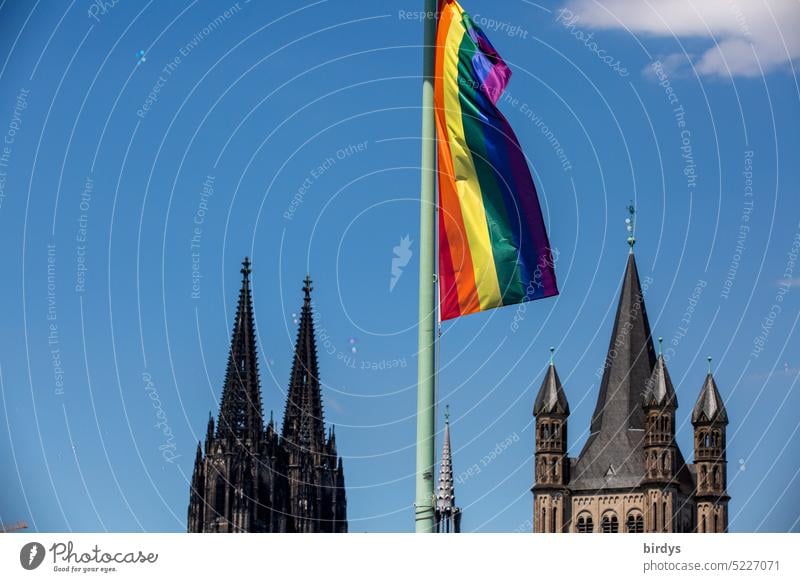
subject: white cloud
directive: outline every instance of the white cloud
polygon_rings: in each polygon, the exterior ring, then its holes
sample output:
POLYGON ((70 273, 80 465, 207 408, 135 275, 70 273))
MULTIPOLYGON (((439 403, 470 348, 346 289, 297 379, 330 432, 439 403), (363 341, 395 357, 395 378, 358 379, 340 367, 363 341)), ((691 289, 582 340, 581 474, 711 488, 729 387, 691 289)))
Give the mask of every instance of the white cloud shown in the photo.
MULTIPOLYGON (((628 29, 632 34, 683 39, 708 39, 710 46, 692 62, 701 75, 728 77, 732 75, 754 76, 787 66, 790 61, 800 58, 800 1, 796 0, 569 0, 564 8, 579 17, 580 24, 599 29, 628 29)), ((670 57, 679 56, 685 60, 682 52, 677 52, 670 57)))

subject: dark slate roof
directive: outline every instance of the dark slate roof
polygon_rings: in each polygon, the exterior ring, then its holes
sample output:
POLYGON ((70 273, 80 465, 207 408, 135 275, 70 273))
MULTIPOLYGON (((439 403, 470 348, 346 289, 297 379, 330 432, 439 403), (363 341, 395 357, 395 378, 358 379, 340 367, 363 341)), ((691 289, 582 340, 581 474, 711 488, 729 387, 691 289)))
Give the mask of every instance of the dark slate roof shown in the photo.
POLYGON ((656 356, 634 256, 632 252, 628 258, 596 406, 592 419, 590 436, 574 465, 570 487, 574 490, 594 490, 602 488, 633 488, 639 485, 645 473, 642 446, 644 431, 642 401, 644 389, 656 366, 656 356))
POLYGON ((535 400, 533 411, 534 416, 541 414, 556 414, 569 415, 569 405, 554 364, 551 362, 548 368, 544 379, 535 400))
POLYGON ((692 413, 692 423, 707 422, 716 422, 724 424, 728 424, 728 419, 725 407, 715 382, 712 374, 710 372, 706 377, 705 381, 692 413))
POLYGON ((659 356, 654 370, 645 387, 643 398, 643 405, 647 407, 667 407, 678 408, 677 397, 666 366, 663 356, 659 356))

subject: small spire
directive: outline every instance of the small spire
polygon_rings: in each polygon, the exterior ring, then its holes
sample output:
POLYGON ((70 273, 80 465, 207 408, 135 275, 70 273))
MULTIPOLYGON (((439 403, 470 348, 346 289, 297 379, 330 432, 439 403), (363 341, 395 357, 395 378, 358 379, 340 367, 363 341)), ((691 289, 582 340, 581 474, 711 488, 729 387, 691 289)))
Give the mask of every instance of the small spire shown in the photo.
POLYGON ((708 423, 727 424, 728 420, 727 413, 721 396, 717 387, 710 368, 711 360, 709 356, 709 372, 705 380, 699 396, 692 413, 691 420, 693 425, 708 423))
POLYGON ((552 346, 549 348, 550 352, 550 362, 549 362, 551 366, 554 365, 554 355, 555 347, 552 346))
POLYGON ((635 207, 632 202, 627 206, 629 217, 625 221, 628 234, 627 241, 630 247, 630 252, 633 253, 633 248, 635 244, 636 240, 634 235, 635 223, 635 216, 636 212, 635 207))
POLYGON ((533 415, 537 416, 541 414, 569 416, 569 406, 555 366, 551 358, 551 364, 546 370, 544 379, 535 399, 533 411, 533 415))
POLYGON ((658 353, 659 357, 663 357, 663 337, 659 337, 658 339, 659 347, 659 351, 658 353))
POLYGON ((678 406, 677 397, 672 383, 663 357, 659 354, 655 367, 651 375, 646 382, 642 397, 642 402, 645 408, 661 408, 663 411, 667 406, 675 410, 678 406))
POLYGON ((435 511, 435 531, 442 533, 452 532, 457 534, 460 530, 460 518, 461 510, 455 504, 455 495, 449 421, 449 406, 446 406, 442 453, 441 452, 438 486, 434 497, 435 511))
POLYGON ((307 274, 304 280, 303 293, 304 291, 304 298, 306 302, 310 302, 311 296, 311 291, 313 290, 312 281, 309 274, 307 274))
POLYGON ((710 356, 707 357, 708 367, 708 374, 712 374, 712 357, 710 356))
POLYGON ((447 404, 445 408, 445 415, 444 413, 445 423, 448 424, 449 424, 450 413, 449 412, 449 404, 447 404))
POLYGON ((247 255, 242 262, 242 267, 241 272, 245 280, 249 279, 249 276, 251 272, 251 263, 247 255))
POLYGON ((211 411, 209 411, 209 416, 207 426, 208 433, 209 435, 213 433, 215 423, 214 418, 211 411))

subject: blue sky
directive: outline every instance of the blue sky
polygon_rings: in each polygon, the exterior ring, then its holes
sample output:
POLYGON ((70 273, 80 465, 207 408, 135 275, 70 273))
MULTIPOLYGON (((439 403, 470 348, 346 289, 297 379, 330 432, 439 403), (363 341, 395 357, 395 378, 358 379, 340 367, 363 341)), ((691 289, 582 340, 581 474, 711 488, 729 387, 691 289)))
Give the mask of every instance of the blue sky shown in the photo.
MULTIPOLYGON (((243 255, 251 255, 265 407, 281 418, 303 278, 312 273, 327 422, 334 423, 346 473, 351 531, 411 531, 413 499, 421 23, 415 16, 422 2, 108 2, 0 1, 0 132, 6 140, 0 147, 0 320, 0 522, 23 519, 40 531, 183 531, 194 450, 220 392, 243 255), (410 234, 412 257, 391 290, 393 248, 410 234)), ((800 20, 796 3, 772 0, 760 8, 718 0, 697 14, 677 0, 662 2, 658 14, 636 2, 545 2, 473 0, 463 3, 514 70, 502 107, 531 161, 557 262, 560 297, 455 320, 442 329, 439 398, 451 407, 457 497, 467 531, 531 531, 532 405, 552 346, 570 404, 570 452, 577 455, 586 437, 626 256, 625 207, 632 200, 637 208, 637 257, 654 334, 664 336, 679 401, 678 440, 687 459, 692 457, 689 416, 710 356, 731 420, 728 449, 732 531, 800 530, 800 446, 798 416, 800 268, 794 261, 800 235, 797 39, 791 36, 800 20)))

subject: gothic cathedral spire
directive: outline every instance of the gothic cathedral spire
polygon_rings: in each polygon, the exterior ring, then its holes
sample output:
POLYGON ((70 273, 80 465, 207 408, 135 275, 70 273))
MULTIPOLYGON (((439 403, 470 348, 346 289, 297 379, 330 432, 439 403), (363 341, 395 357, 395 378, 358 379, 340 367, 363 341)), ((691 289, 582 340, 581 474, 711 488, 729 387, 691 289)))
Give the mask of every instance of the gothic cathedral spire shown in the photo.
POLYGON ((287 475, 289 487, 290 508, 295 532, 347 532, 346 503, 342 462, 337 453, 335 435, 333 429, 326 440, 311 296, 312 284, 310 277, 306 276, 303 287, 304 299, 302 306, 283 423, 281 441, 287 456, 287 475))
POLYGON ((325 443, 325 434, 313 316, 311 299, 312 283, 308 275, 303 285, 304 299, 299 324, 283 422, 282 437, 289 445, 298 447, 303 450, 321 451, 325 443))
POLYGON ((191 532, 347 532, 346 495, 342 460, 338 456, 334 431, 325 439, 310 295, 312 282, 306 277, 304 289, 305 296, 293 366, 282 437, 278 436, 272 414, 265 429, 263 420, 250 281, 250 262, 245 258, 242 270, 242 281, 222 395, 218 422, 209 416, 204 450, 198 445, 191 485, 187 529, 191 532))
POLYGON ((235 441, 255 443, 263 431, 263 415, 260 388, 252 300, 250 286, 250 260, 245 256, 241 271, 243 277, 239 297, 221 401, 216 437, 229 439, 235 441))

